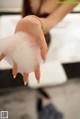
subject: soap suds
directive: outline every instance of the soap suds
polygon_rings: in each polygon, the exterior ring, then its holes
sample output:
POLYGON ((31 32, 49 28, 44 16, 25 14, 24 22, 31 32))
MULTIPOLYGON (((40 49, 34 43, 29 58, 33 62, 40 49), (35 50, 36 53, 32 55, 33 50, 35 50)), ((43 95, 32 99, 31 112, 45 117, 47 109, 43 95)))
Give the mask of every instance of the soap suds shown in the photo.
POLYGON ((14 63, 16 63, 18 67, 18 73, 19 71, 22 75, 25 71, 25 73, 29 73, 35 71, 38 65, 42 63, 42 61, 40 49, 38 45, 35 40, 36 39, 34 39, 27 34, 23 32, 17 32, 17 33, 9 37, 1 39, 0 42, 0 53, 2 53, 6 55, 5 60, 10 64, 13 66, 14 63))

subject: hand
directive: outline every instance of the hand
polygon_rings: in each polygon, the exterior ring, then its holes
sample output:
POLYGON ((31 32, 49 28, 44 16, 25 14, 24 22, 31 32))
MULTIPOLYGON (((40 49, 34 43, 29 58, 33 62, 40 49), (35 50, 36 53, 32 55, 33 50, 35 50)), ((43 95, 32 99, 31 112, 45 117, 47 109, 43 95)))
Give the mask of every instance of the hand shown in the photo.
POLYGON ((33 37, 34 37, 34 38, 38 44, 41 50, 41 55, 44 61, 45 59, 45 58, 47 50, 47 46, 43 32, 41 28, 41 25, 39 21, 34 17, 31 16, 33 15, 26 17, 20 20, 17 25, 16 28, 15 32, 22 31, 27 33, 33 37))
MULTIPOLYGON (((17 32, 21 31, 26 33, 32 36, 32 38, 33 36, 35 40, 39 46, 41 50, 41 55, 43 60, 45 60, 46 53, 47 51, 47 47, 44 36, 43 31, 42 31, 40 22, 35 18, 31 16, 27 16, 29 17, 26 17, 20 20, 17 25, 15 31, 16 32, 17 32)), ((35 71, 35 76, 38 81, 40 80, 40 66, 37 66, 37 67, 35 71)), ((17 66, 18 65, 14 63, 13 67, 13 71, 12 72, 14 77, 16 77, 18 68, 17 66)), ((25 73, 23 75, 23 80, 26 81, 27 81, 28 77, 28 75, 29 74, 25 73)), ((1 54, 0 56, 0 60, 2 60, 5 56, 5 54, 1 54)))

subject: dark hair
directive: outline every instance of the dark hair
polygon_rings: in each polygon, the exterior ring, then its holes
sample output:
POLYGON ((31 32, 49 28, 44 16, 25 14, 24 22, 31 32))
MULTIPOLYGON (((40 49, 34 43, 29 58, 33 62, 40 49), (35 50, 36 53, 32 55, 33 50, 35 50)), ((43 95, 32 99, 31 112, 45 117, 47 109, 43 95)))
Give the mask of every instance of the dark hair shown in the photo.
POLYGON ((26 17, 25 16, 33 14, 30 7, 30 1, 28 0, 23 0, 22 11, 22 17, 26 17))

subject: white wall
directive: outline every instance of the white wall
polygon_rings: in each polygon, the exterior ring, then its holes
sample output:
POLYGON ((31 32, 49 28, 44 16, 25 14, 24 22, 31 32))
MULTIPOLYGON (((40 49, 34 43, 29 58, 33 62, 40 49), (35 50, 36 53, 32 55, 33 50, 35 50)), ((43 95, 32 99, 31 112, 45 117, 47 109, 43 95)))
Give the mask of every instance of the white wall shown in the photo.
POLYGON ((22 0, 0 0, 0 11, 13 11, 17 12, 21 10, 22 4, 22 0))

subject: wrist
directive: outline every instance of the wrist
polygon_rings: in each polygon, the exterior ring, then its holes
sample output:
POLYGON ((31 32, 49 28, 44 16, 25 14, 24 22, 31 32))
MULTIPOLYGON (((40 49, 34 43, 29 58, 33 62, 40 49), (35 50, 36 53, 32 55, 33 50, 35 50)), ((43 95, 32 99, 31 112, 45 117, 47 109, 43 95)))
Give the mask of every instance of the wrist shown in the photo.
POLYGON ((40 27, 41 27, 42 30, 45 35, 48 31, 49 33, 49 31, 51 27, 50 28, 50 23, 48 19, 46 18, 40 18, 34 15, 30 15, 26 17, 31 20, 37 25, 40 27))
POLYGON ((59 21, 58 17, 57 19, 55 15, 54 18, 50 16, 48 16, 47 19, 49 22, 49 28, 51 29, 56 26, 59 21))
POLYGON ((42 22, 39 17, 38 17, 34 15, 30 15, 26 17, 28 18, 34 22, 34 23, 40 27, 41 27, 42 31, 43 30, 43 26, 42 22))
POLYGON ((43 28, 44 34, 45 34, 51 30, 52 26, 52 25, 49 19, 47 18, 41 18, 42 24, 43 24, 43 28))

